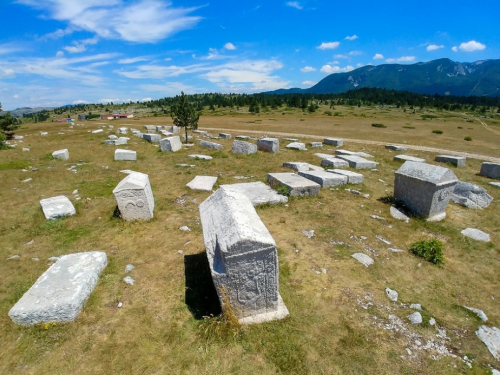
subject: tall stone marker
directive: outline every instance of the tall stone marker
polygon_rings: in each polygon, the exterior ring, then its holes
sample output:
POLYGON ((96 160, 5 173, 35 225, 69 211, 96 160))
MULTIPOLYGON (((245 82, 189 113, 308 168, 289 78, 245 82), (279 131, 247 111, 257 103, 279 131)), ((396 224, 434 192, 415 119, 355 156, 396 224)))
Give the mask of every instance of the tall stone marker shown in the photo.
POLYGON ((66 160, 70 159, 69 158, 69 153, 68 149, 61 149, 63 150, 58 150, 53 152, 52 155, 53 159, 66 160))
POLYGON ((168 137, 160 140, 160 147, 162 152, 176 152, 182 148, 182 144, 179 136, 171 136, 173 137, 168 137))
POLYGON ((12 308, 8 314, 15 323, 22 325, 31 325, 43 322, 66 322, 73 321, 77 316, 96 285, 100 274, 107 264, 106 252, 92 251, 67 255, 63 256, 41 275, 35 283, 12 308))
POLYGON ((199 206, 205 246, 213 280, 221 305, 228 300, 235 314, 242 324, 258 323, 285 318, 289 313, 279 293, 279 275, 276 243, 256 212, 249 199, 244 195, 235 191, 219 189, 199 206))
POLYGON ((123 219, 127 221, 136 220, 148 220, 153 218, 154 202, 154 198, 148 176, 149 175, 141 173, 135 172, 130 174, 121 181, 113 191, 120 212, 123 219))
POLYGON ((257 152, 257 145, 256 145, 252 143, 238 140, 234 140, 233 143, 231 153, 248 155, 253 154, 257 152))
POLYGON ((411 211, 418 216, 425 218, 430 221, 440 221, 446 217, 445 211, 455 186, 458 180, 454 173, 449 169, 438 166, 417 162, 407 161, 395 172, 394 197, 396 201, 403 204, 411 211))
POLYGON ((497 179, 500 178, 500 163, 484 162, 481 164, 480 175, 485 177, 497 179))
POLYGON ((62 195, 61 196, 57 196, 40 200, 40 204, 45 217, 49 220, 54 220, 63 217, 68 216, 72 216, 76 214, 76 210, 70 200, 66 196, 62 195))
POLYGON ((277 138, 261 138, 257 140, 257 146, 258 150, 266 152, 275 153, 279 152, 279 139, 277 138))

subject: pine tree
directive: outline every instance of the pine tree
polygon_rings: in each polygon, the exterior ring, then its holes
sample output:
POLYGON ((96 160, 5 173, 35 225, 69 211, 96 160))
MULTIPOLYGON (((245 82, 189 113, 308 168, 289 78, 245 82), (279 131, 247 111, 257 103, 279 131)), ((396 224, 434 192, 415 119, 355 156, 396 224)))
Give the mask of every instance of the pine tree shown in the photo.
POLYGON ((187 100, 185 94, 181 91, 181 95, 178 100, 171 108, 171 117, 175 126, 181 127, 185 129, 185 143, 189 142, 188 141, 188 129, 196 130, 198 126, 198 122, 200 114, 196 112, 193 106, 187 100))
MULTIPOLYGON (((4 115, 0 117, 0 149, 8 148, 7 144, 4 142, 8 139, 12 138, 14 134, 14 130, 16 130, 19 126, 17 119, 15 118, 9 112, 4 115)), ((0 112, 2 111, 2 107, 0 102, 0 112)))

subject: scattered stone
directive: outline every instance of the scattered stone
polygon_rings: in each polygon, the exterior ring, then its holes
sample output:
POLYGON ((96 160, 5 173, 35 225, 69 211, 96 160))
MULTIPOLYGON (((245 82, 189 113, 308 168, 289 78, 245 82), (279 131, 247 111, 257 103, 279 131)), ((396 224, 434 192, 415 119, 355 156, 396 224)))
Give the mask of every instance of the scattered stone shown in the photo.
POLYGON ((338 155, 356 156, 360 156, 356 154, 358 153, 357 152, 341 149, 337 150, 335 150, 335 154, 338 155))
POLYGON ((480 173, 478 173, 482 176, 496 179, 500 178, 500 163, 483 162, 481 166, 480 173))
POLYGON ((432 316, 429 320, 429 325, 433 326, 436 325, 436 321, 432 316))
POLYGON ((315 230, 304 230, 306 229, 302 230, 302 234, 308 238, 309 239, 313 237, 314 235, 315 230))
POLYGON ((466 157, 455 156, 445 155, 437 155, 435 158, 436 163, 437 162, 450 163, 453 165, 457 167, 465 167, 466 159, 466 157))
POLYGON ((490 185, 500 188, 500 182, 489 182, 489 186, 490 185))
POLYGON ((398 292, 389 288, 386 287, 385 290, 385 292, 388 298, 393 302, 397 302, 398 298, 398 292))
POLYGON ((322 142, 310 142, 309 145, 313 148, 319 148, 323 147, 323 146, 322 142))
POLYGON ((373 264, 374 264, 374 260, 369 256, 363 253, 355 253, 350 256, 355 259, 361 263, 366 267, 368 267, 373 264))
POLYGON ((347 183, 352 184, 359 184, 363 183, 364 179, 364 177, 362 174, 354 172, 348 170, 334 169, 328 169, 327 172, 332 173, 338 174, 347 177, 347 183))
POLYGON ((9 316, 16 324, 25 325, 32 325, 42 322, 68 322, 74 320, 97 283, 100 274, 107 264, 107 258, 105 252, 93 251, 65 255, 49 267, 38 279, 35 283, 20 299, 9 312, 9 316))
POLYGON ((125 268, 125 273, 127 273, 131 271, 135 268, 135 266, 131 264, 127 264, 125 268))
POLYGON ((29 152, 30 150, 30 148, 22 148, 22 151, 25 152, 29 152))
POLYGON ((313 155, 322 159, 336 158, 336 155, 329 154, 323 153, 314 153, 313 155))
POLYGON ((422 309, 421 304, 417 304, 419 303, 415 304, 410 304, 410 308, 413 309, 419 310, 421 311, 422 309))
POLYGON ((37 257, 33 257, 32 260, 34 261, 38 261, 41 260, 37 257))
POLYGON ((404 252, 404 250, 396 248, 388 248, 388 250, 395 253, 404 252))
POLYGON ((373 214, 369 216, 371 217, 371 218, 379 220, 383 220, 383 221, 387 220, 386 218, 376 215, 373 214))
POLYGON ((33 180, 32 178, 28 178, 24 180, 21 181, 24 183, 29 182, 33 180))
POLYGON ((470 307, 463 305, 464 308, 474 313, 484 322, 486 322, 488 319, 486 315, 482 310, 470 307))
POLYGON ((417 311, 409 315, 408 315, 407 319, 408 318, 412 324, 421 324, 423 321, 421 313, 417 311))
POLYGON ((446 214, 445 210, 450 199, 450 196, 458 180, 454 173, 449 169, 424 163, 407 161, 395 172, 394 197, 397 202, 401 203, 411 211, 417 215, 431 221, 439 221, 445 218, 446 214))
POLYGON ((488 327, 483 325, 478 328, 479 329, 475 332, 478 337, 487 347, 490 352, 496 360, 500 360, 500 330, 496 327, 488 327))
POLYGON ((232 137, 232 135, 227 133, 219 133, 219 137, 225 139, 231 139, 232 137))
POLYGON ((34 240, 30 240, 30 241, 25 244, 27 245, 32 245, 34 242, 34 240))
POLYGON ((121 308, 123 305, 122 301, 121 303, 120 301, 117 305, 117 308, 121 308))
POLYGON ((165 130, 160 130, 159 132, 163 135, 167 137, 173 136, 173 133, 169 132, 165 130))
POLYGON ((182 148, 182 145, 179 136, 175 136, 171 137, 168 137, 160 140, 159 142, 161 151, 164 152, 176 152, 182 148))
POLYGON ((253 206, 257 206, 263 204, 275 204, 284 203, 288 202, 288 197, 278 193, 269 186, 259 180, 258 182, 240 183, 236 184, 222 185, 219 187, 226 190, 236 191, 246 196, 251 202, 253 206))
POLYGON ((199 154, 191 154, 193 155, 188 155, 189 158, 204 160, 212 160, 213 158, 211 156, 199 154))
POLYGON ((136 161, 137 159, 137 155, 136 151, 121 149, 117 149, 115 150, 114 159, 116 161, 136 161))
POLYGON ((276 153, 279 151, 279 139, 277 138, 261 138, 257 140, 257 146, 258 150, 265 152, 276 153))
POLYGON ((52 156, 54 159, 63 160, 68 160, 69 158, 69 153, 68 149, 63 149, 61 150, 53 151, 52 156))
POLYGON ((388 245, 391 245, 392 244, 391 241, 390 241, 379 235, 376 235, 375 237, 382 242, 383 242, 388 245))
POLYGON ((233 143, 231 152, 237 154, 249 155, 257 152, 257 146, 258 145, 247 142, 238 140, 234 140, 233 143))
POLYGON ((371 161, 359 156, 355 155, 339 155, 338 158, 342 159, 348 162, 350 167, 357 169, 370 169, 375 168, 378 164, 377 162, 371 161))
POLYGON ((209 191, 212 191, 213 187, 217 180, 217 177, 209 176, 196 176, 193 180, 185 185, 193 190, 209 191))
POLYGON ((156 130, 156 126, 154 125, 144 125, 143 128, 147 130, 156 130))
POLYGON ((333 157, 324 158, 321 162, 321 166, 325 167, 342 168, 348 168, 350 164, 346 161, 342 159, 338 158, 331 156, 333 157))
POLYGON ((173 125, 171 126, 165 126, 165 130, 166 130, 171 133, 174 134, 176 134, 180 132, 181 128, 177 126, 173 125))
POLYGON ((40 134, 41 136, 45 136, 48 135, 48 132, 41 131, 40 134))
POLYGON ((160 134, 150 133, 144 133, 142 137, 145 141, 146 140, 151 143, 159 143, 161 139, 161 135, 160 134))
POLYGON ((203 140, 200 141, 200 146, 204 148, 216 149, 218 150, 223 149, 223 145, 221 144, 216 143, 203 140))
POLYGON ((55 262, 59 260, 61 257, 53 256, 54 257, 49 257, 47 260, 51 262, 55 262))
POLYGON ((467 228, 463 230, 460 233, 467 237, 471 238, 475 240, 484 242, 488 242, 492 239, 490 239, 490 235, 480 230, 472 228, 467 228))
POLYGON ((187 226, 183 226, 179 228, 181 231, 191 231, 191 229, 187 226))
POLYGON ((480 209, 487 208, 492 201, 493 197, 487 193, 485 189, 474 184, 458 181, 451 195, 451 200, 468 208, 475 209, 480 209))
POLYGON ((7 258, 7 260, 12 260, 21 258, 20 257, 20 255, 14 255, 12 256, 7 258))
POLYGON ((126 276, 123 280, 124 282, 130 285, 134 285, 135 281, 131 276, 126 276))
POLYGON ((183 254, 183 250, 178 250, 178 254, 183 254))
POLYGON ((395 155, 393 160, 398 161, 403 161, 403 162, 407 161, 411 161, 416 162, 425 163, 425 159, 415 157, 407 155, 395 155))
POLYGON ((355 155, 365 158, 373 158, 374 156, 370 154, 363 152, 356 152, 355 155))
POLYGON ((309 169, 312 171, 324 171, 324 168, 322 167, 311 164, 309 164, 309 169))
POLYGON ((323 170, 321 171, 299 171, 298 173, 299 175, 317 183, 323 187, 328 187, 344 185, 348 182, 348 176, 332 173, 323 170))
POLYGON ((238 135, 234 137, 237 139, 241 139, 240 140, 242 139, 247 140, 252 138, 250 136, 242 135, 238 135))
POLYGON ((297 171, 309 171, 310 167, 308 166, 310 165, 309 163, 301 162, 284 162, 283 165, 283 167, 290 168, 297 171))
POLYGON ((119 138, 115 135, 110 135, 109 134, 108 139, 112 140, 116 140, 119 138))
POLYGON ((298 142, 299 139, 295 138, 283 138, 284 141, 293 142, 298 142))
POLYGON ((290 196, 316 196, 319 192, 321 187, 318 183, 308 180, 308 179, 293 173, 269 173, 267 180, 268 183, 275 188, 278 188, 282 186, 286 187, 290 196))
POLYGON ((394 145, 393 144, 389 145, 385 145, 386 150, 387 149, 390 149, 396 151, 400 151, 405 152, 407 151, 407 147, 398 145, 394 145))
POLYGON ((304 143, 298 142, 292 142, 285 147, 288 149, 293 149, 303 151, 307 150, 307 149, 304 143))
POLYGON ((329 138, 325 138, 323 142, 324 144, 328 145, 332 145, 337 147, 342 146, 343 146, 343 139, 329 138))
POLYGON ((404 221, 405 223, 409 223, 409 217, 407 216, 395 207, 391 205, 390 209, 390 213, 392 217, 398 220, 404 221))
POLYGON ((103 129, 96 129, 98 130, 93 130, 92 132, 93 134, 102 133, 103 131, 103 129))
POLYGON ((122 218, 127 221, 136 220, 148 220, 153 218, 154 203, 154 199, 148 175, 138 172, 134 172, 125 177, 116 187, 113 192, 115 198, 122 218))
POLYGON ((66 196, 60 195, 62 196, 58 196, 40 200, 40 204, 43 212, 47 220, 54 220, 63 217, 68 216, 72 216, 76 214, 76 210, 70 200, 66 196))

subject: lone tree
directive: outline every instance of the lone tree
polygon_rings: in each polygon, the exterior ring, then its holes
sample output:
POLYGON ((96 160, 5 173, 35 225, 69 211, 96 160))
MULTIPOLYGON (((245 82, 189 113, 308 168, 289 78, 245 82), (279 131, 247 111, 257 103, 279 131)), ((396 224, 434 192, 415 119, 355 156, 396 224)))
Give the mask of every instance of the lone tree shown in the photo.
POLYGON ((186 95, 182 91, 179 99, 176 104, 171 107, 171 117, 175 126, 181 127, 185 129, 185 143, 189 142, 188 141, 188 129, 194 130, 198 128, 198 121, 201 114, 197 113, 193 105, 187 101, 186 95))
MULTIPOLYGON (((0 117, 0 149, 5 149, 9 146, 4 142, 8 139, 12 139, 14 132, 19 126, 17 119, 15 118, 9 112, 4 115, 0 117)), ((0 102, 0 112, 2 111, 2 107, 0 102)))

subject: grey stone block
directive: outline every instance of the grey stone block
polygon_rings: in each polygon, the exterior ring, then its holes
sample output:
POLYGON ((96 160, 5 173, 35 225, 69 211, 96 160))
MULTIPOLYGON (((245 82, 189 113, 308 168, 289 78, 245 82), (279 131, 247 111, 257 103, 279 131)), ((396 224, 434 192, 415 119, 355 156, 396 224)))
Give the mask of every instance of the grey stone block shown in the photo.
POLYGON ((275 153, 279 152, 279 139, 277 138, 261 138, 257 140, 257 146, 258 150, 266 152, 275 153))
POLYGON ((456 156, 448 155, 438 155, 435 157, 435 161, 438 162, 450 163, 455 166, 458 167, 465 167, 466 159, 465 157, 456 156))
POLYGON ((137 159, 137 155, 136 151, 120 149, 116 149, 115 151, 114 158, 115 161, 136 161, 137 159))
POLYGON ((253 154, 257 152, 257 146, 258 145, 247 142, 238 140, 234 140, 236 141, 233 141, 232 149, 232 153, 238 154, 242 154, 246 155, 253 154))
POLYGON ((180 127, 174 125, 172 126, 165 126, 165 130, 166 130, 171 133, 173 134, 177 134, 180 133, 181 129, 180 127))
POLYGON ((321 166, 325 167, 344 168, 348 168, 350 164, 346 161, 339 158, 332 157, 324 158, 321 162, 321 166))
POLYGON ((107 264, 107 258, 104 252, 93 251, 66 255, 61 257, 42 274, 34 284, 9 311, 9 316, 16 324, 25 325, 31 325, 43 322, 69 322, 74 320, 82 309, 84 303, 90 295, 97 283, 100 274, 107 264))
POLYGON ((338 155, 343 155, 356 156, 357 154, 357 152, 341 149, 339 150, 335 150, 335 154, 338 155))
POLYGON ((500 177, 500 164, 496 163, 488 162, 483 162, 481 166, 480 173, 480 175, 486 177, 490 178, 499 179, 500 177))
POLYGON ((309 163, 301 162, 284 162, 283 165, 283 167, 289 168, 293 169, 297 171, 309 171, 310 169, 310 165, 309 163))
POLYGON ((187 156, 189 157, 189 158, 205 160, 212 160, 213 158, 211 156, 199 154, 192 154, 187 156))
POLYGON ((143 128, 147 130, 156 130, 156 126, 154 125, 144 125, 143 128))
POLYGON ((66 196, 62 195, 61 196, 57 196, 40 200, 40 204, 45 217, 50 220, 54 220, 63 217, 68 216, 72 216, 76 214, 76 210, 70 200, 66 196))
POLYGON ((147 174, 137 172, 133 172, 122 180, 113 191, 114 196, 116 200, 122 218, 127 221, 136 220, 148 220, 153 218, 154 203, 154 199, 149 179, 147 174))
POLYGON ((227 133, 219 133, 219 137, 223 139, 231 139, 232 137, 232 135, 227 133))
POLYGON ((488 194, 485 189, 481 187, 474 184, 458 181, 451 195, 451 199, 456 203, 460 204, 466 207, 474 209, 480 209, 487 208, 494 198, 488 194))
POLYGON ((269 184, 275 188, 280 188, 278 187, 285 186, 288 190, 290 196, 315 196, 319 193, 321 186, 317 183, 307 179, 294 173, 269 173, 267 180, 269 184))
POLYGON ((310 142, 309 145, 313 148, 319 148, 323 147, 323 143, 321 142, 310 142))
POLYGON ((171 136, 173 137, 168 137, 160 140, 160 148, 162 152, 176 152, 182 148, 182 144, 179 136, 171 136))
POLYGON ((390 149, 396 151, 406 152, 408 148, 404 146, 389 144, 384 146, 386 149, 390 149))
POLYGON ((323 187, 327 187, 338 186, 347 184, 348 178, 344 176, 337 174, 328 172, 323 170, 324 171, 300 171, 297 173, 301 176, 306 178, 319 184, 323 187))
POLYGON ((407 161, 411 161, 416 162, 425 163, 425 159, 415 157, 408 155, 395 155, 393 159, 393 160, 398 161, 403 161, 403 162, 407 161))
POLYGON ((212 191, 213 187, 217 180, 217 177, 211 176, 196 176, 194 179, 189 182, 186 186, 193 190, 210 191, 212 191))
POLYGON ((217 150, 223 149, 223 145, 221 144, 216 143, 203 140, 200 141, 200 146, 204 148, 216 149, 217 150))
POLYGON ((325 138, 323 142, 324 144, 336 146, 343 146, 343 139, 331 138, 325 138))
POLYGON ((163 130, 163 126, 159 125, 161 126, 156 126, 156 131, 159 132, 163 130))
POLYGON ((68 149, 63 149, 61 150, 53 151, 52 156, 54 159, 64 160, 68 160, 69 158, 69 153, 68 149))
POLYGON ((364 179, 364 177, 362 174, 354 172, 348 170, 334 169, 328 169, 327 172, 332 173, 338 174, 347 177, 347 183, 352 184, 359 184, 363 183, 364 179))
POLYGON ((161 139, 161 135, 159 134, 148 133, 144 133, 143 135, 143 139, 147 140, 148 142, 155 143, 159 143, 161 139))
POLYGON ((473 228, 467 228, 461 231, 462 236, 463 235, 478 241, 487 242, 488 242, 492 239, 490 239, 490 235, 480 230, 473 228))
POLYGON ((292 142, 285 147, 288 149, 292 149, 304 151, 307 150, 307 149, 304 143, 298 142, 292 142))
POLYGON ((338 158, 342 159, 348 162, 350 167, 357 169, 371 169, 375 168, 379 164, 378 163, 368 160, 359 156, 353 155, 338 155, 338 158))
POLYGON ((251 138, 250 136, 242 135, 238 135, 234 137, 237 139, 244 140, 252 139, 251 138))
POLYGON ((314 153, 313 155, 322 159, 330 158, 334 158, 337 156, 333 154, 319 153, 314 153))
POLYGON ((219 187, 226 190, 236 191, 246 196, 251 202, 253 206, 264 204, 273 204, 284 203, 288 202, 288 198, 286 196, 279 194, 269 186, 260 181, 256 182, 242 183, 223 185, 219 187))

